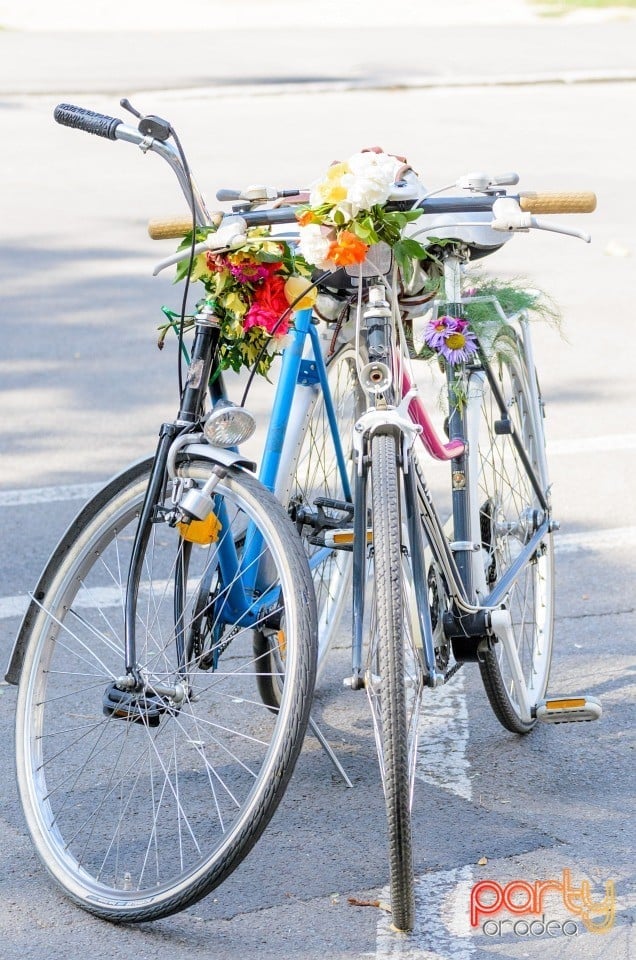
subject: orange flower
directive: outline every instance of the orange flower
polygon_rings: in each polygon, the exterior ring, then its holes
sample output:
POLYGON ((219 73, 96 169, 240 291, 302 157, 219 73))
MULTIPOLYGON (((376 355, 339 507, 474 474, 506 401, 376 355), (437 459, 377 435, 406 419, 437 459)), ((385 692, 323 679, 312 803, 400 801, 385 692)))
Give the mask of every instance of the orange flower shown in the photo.
POLYGON ((306 225, 319 222, 316 217, 313 211, 309 209, 297 214, 296 218, 298 222, 301 226, 306 226, 306 225))
POLYGON ((330 246, 328 252, 328 259, 332 261, 339 267, 343 267, 363 262, 366 257, 368 246, 358 237, 354 233, 344 230, 338 236, 336 240, 330 246))

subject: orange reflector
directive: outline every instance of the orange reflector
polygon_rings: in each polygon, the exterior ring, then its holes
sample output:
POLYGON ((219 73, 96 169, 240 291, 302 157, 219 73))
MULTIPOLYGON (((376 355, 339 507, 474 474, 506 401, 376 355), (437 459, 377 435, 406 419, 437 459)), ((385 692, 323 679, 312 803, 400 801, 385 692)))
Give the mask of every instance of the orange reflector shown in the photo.
POLYGON ((586 706, 586 699, 579 697, 577 698, 564 698, 556 700, 546 700, 545 705, 546 709, 571 709, 586 706))
POLYGON ((353 531, 348 531, 344 532, 338 533, 337 532, 333 534, 333 542, 335 545, 342 544, 352 544, 354 538, 353 531))
MULTIPOLYGON (((353 530, 343 530, 339 532, 341 533, 335 532, 331 534, 331 542, 333 543, 334 547, 348 545, 353 543, 353 530)), ((373 530, 367 530, 367 543, 373 543, 373 530)))
POLYGON ((216 515, 212 511, 205 520, 193 520, 188 524, 180 522, 176 525, 182 538, 190 542, 206 545, 217 541, 221 530, 222 526, 216 515))

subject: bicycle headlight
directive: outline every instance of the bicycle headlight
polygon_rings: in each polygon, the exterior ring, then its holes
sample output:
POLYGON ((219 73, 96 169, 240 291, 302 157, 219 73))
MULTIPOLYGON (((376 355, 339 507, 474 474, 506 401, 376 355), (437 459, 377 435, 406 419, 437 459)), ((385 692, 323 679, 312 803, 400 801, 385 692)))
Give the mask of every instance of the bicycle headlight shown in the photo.
POLYGON ((255 421, 253 417, 247 410, 228 401, 219 401, 208 416, 203 428, 204 435, 210 444, 220 447, 230 447, 239 445, 251 437, 255 430, 255 421))

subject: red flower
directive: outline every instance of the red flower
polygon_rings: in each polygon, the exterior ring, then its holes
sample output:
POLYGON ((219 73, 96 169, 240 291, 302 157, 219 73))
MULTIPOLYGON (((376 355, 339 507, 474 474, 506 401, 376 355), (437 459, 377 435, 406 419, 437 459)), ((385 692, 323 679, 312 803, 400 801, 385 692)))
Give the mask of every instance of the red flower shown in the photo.
POLYGON ((255 290, 253 302, 243 321, 243 326, 245 330, 253 326, 262 326, 270 333, 275 332, 277 336, 282 336, 287 333, 289 325, 288 318, 276 327, 281 316, 290 308, 284 291, 285 279, 278 275, 271 275, 255 290))

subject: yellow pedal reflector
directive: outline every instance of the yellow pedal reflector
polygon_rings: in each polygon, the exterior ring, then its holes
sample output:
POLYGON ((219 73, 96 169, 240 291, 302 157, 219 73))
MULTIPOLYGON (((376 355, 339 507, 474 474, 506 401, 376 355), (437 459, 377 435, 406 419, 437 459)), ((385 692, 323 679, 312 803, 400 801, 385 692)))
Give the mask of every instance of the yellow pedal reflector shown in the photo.
POLYGON ((542 722, 549 723, 589 722, 600 718, 602 714, 602 707, 600 701, 594 697, 574 696, 562 696, 558 697, 547 698, 537 703, 536 710, 536 719, 542 722))
POLYGON ((220 522, 214 512, 211 512, 205 520, 192 520, 189 524, 180 522, 176 525, 180 534, 184 540, 202 545, 207 545, 217 541, 222 527, 220 522))
MULTIPOLYGON (((325 546, 331 546, 335 547, 342 546, 351 546, 354 541, 354 534, 353 529, 347 529, 345 530, 333 530, 325 533, 325 546)), ((373 531, 368 528, 366 538, 367 544, 373 543, 373 531)))
POLYGON ((545 707, 549 710, 553 709, 572 708, 582 707, 586 705, 586 700, 583 696, 576 698, 549 699, 545 701, 545 707))
POLYGON ((346 531, 338 533, 334 531, 333 537, 333 541, 334 545, 348 545, 353 543, 354 538, 353 531, 346 531))

